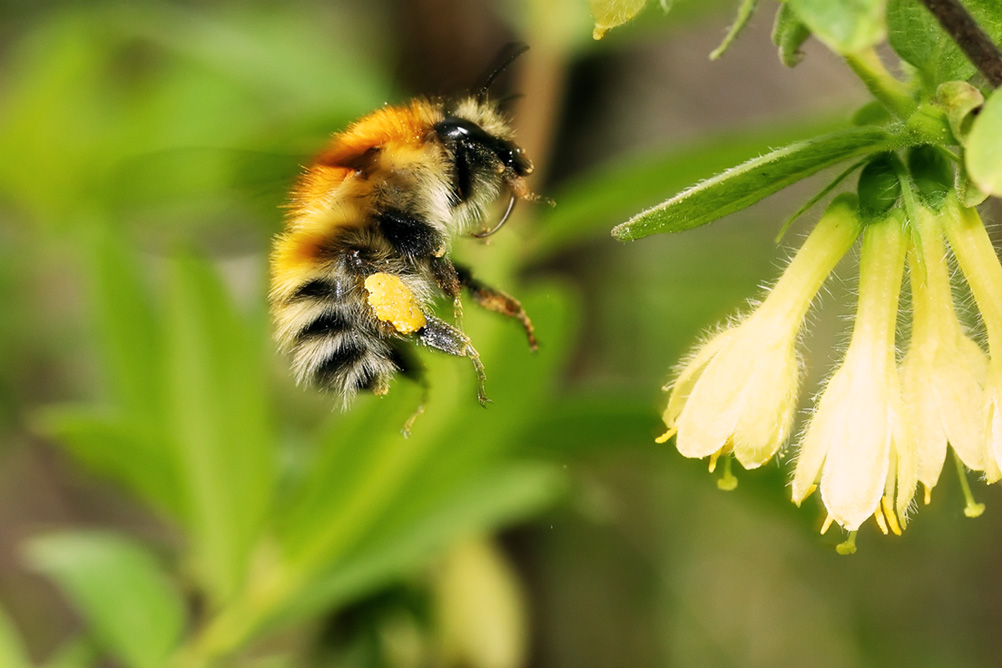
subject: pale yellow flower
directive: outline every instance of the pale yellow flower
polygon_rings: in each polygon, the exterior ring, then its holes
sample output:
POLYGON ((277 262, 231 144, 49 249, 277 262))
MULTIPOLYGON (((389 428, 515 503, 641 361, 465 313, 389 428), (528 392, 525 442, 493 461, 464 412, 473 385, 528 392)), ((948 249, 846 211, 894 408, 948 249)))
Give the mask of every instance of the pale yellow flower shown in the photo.
POLYGON ((944 209, 944 223, 948 239, 963 273, 971 289, 985 325, 988 340, 990 359, 985 385, 984 406, 988 456, 985 471, 986 478, 991 482, 997 481, 1002 475, 998 467, 1002 464, 1002 268, 990 239, 976 210, 972 208, 961 208, 952 196, 944 209))
POLYGON ((853 334, 844 362, 829 381, 802 440, 793 483, 793 499, 798 505, 820 485, 822 500, 829 514, 825 529, 832 520, 853 532, 872 514, 884 532, 900 533, 917 483, 917 463, 902 404, 894 348, 896 318, 907 243, 902 211, 894 209, 885 220, 869 223, 864 232, 860 263, 859 298, 853 334))
POLYGON ((720 455, 731 452, 746 469, 759 467, 773 457, 790 435, 798 398, 800 374, 796 345, 799 331, 812 301, 829 273, 852 245, 860 230, 855 195, 842 195, 833 202, 763 303, 741 322, 717 334, 700 347, 670 387, 671 393, 663 418, 668 430, 659 442, 677 434, 676 446, 683 456, 698 458, 710 457, 712 465, 720 455))
POLYGON ((913 313, 910 346, 900 368, 902 391, 911 424, 917 451, 918 478, 925 486, 927 503, 945 462, 948 441, 967 468, 985 471, 987 460, 983 403, 983 387, 989 360, 977 344, 964 333, 954 308, 942 223, 934 212, 920 206, 913 224, 920 243, 908 253, 913 313))

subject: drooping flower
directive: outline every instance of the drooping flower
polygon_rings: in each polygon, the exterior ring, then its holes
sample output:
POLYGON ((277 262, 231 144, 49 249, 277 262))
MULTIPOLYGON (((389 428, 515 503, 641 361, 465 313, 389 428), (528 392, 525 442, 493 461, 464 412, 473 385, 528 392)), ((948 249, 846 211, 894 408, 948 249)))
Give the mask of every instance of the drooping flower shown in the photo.
POLYGON ((944 225, 948 239, 977 304, 987 333, 990 358, 985 386, 984 401, 987 456, 985 474, 990 483, 999 480, 1002 476, 999 468, 1002 464, 1002 268, 986 230, 976 210, 959 206, 951 195, 949 206, 945 207, 944 225))
POLYGON ((912 222, 919 244, 909 251, 908 262, 912 291, 912 329, 909 349, 900 366, 902 391, 911 424, 917 452, 918 479, 925 486, 927 503, 945 462, 948 442, 968 469, 985 471, 988 453, 985 438, 985 423, 982 401, 988 358, 977 344, 963 330, 954 309, 942 222, 937 214, 920 205, 912 222))
POLYGON ((801 442, 793 483, 792 498, 798 505, 818 487, 829 516, 824 528, 833 521, 853 532, 872 514, 884 532, 900 533, 917 483, 917 462, 902 401, 895 359, 895 328, 907 241, 902 210, 894 209, 882 220, 872 222, 865 228, 860 263, 859 294, 854 330, 844 361, 828 382, 801 442))
POLYGON ((852 245, 861 230, 855 195, 842 195, 834 200, 780 279, 759 307, 741 322, 718 333, 701 346, 669 387, 671 394, 663 416, 668 431, 658 440, 662 442, 677 434, 676 447, 683 456, 697 458, 710 457, 712 466, 720 455, 730 453, 747 469, 756 468, 772 458, 790 435, 799 393, 800 371, 796 348, 798 334, 811 303, 827 276, 852 245))

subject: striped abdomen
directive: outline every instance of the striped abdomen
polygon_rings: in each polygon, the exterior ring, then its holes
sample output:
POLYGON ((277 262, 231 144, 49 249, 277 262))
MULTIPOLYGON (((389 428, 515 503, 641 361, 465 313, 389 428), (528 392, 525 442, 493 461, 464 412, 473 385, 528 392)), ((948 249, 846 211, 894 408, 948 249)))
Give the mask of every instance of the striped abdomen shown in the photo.
POLYGON ((292 355, 294 371, 298 382, 307 382, 343 395, 347 402, 358 390, 366 389, 381 393, 386 391, 389 380, 397 369, 392 346, 379 330, 379 324, 371 317, 361 276, 349 270, 344 259, 331 263, 324 275, 314 277, 304 282, 287 297, 277 300, 273 308, 277 327, 277 337, 282 347, 292 355))

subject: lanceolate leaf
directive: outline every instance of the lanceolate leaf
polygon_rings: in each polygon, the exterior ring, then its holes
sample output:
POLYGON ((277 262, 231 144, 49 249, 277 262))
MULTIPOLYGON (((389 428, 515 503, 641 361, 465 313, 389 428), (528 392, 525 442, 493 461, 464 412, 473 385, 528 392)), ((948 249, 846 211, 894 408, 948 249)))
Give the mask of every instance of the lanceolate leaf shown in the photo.
POLYGON ((539 219, 531 240, 534 246, 531 256, 538 258, 606 233, 612 223, 624 219, 639 209, 651 207, 699 180, 709 178, 733 166, 754 158, 760 154, 763 146, 783 146, 801 138, 825 134, 845 126, 844 117, 823 119, 805 124, 759 127, 679 146, 675 145, 616 158, 579 176, 548 195, 556 201, 555 207, 538 207, 539 219))
POLYGON ((915 141, 905 132, 872 127, 863 127, 838 132, 793 144, 756 158, 713 177, 638 215, 613 229, 613 236, 621 241, 635 240, 655 233, 674 232, 695 228, 742 209, 787 186, 828 167, 858 156, 901 148, 915 141))
POLYGON ((197 569, 217 602, 232 594, 244 575, 250 550, 256 541, 271 499, 274 437, 267 398, 265 327, 238 314, 219 278, 206 261, 184 255, 173 262, 168 293, 165 332, 166 405, 172 448, 186 492, 197 569))
POLYGON ((722 43, 710 54, 710 60, 718 60, 731 45, 748 24, 757 7, 758 0, 742 0, 736 19, 730 28, 722 43))

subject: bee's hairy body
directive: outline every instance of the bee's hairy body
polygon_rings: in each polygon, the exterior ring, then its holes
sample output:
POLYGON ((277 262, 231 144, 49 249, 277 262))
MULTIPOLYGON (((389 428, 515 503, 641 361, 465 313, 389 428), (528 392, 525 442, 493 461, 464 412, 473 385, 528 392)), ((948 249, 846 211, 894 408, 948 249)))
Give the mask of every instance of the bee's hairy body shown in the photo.
POLYGON ((534 347, 531 323, 515 299, 476 282, 467 272, 454 268, 448 255, 453 237, 474 231, 483 221, 487 208, 506 187, 514 198, 533 199, 522 179, 532 166, 512 140, 512 132, 492 103, 470 96, 447 109, 445 102, 417 99, 407 105, 382 107, 333 137, 326 151, 307 169, 294 189, 285 231, 277 238, 273 253, 270 297, 279 345, 291 354, 297 379, 336 392, 348 402, 359 389, 386 393, 390 380, 398 371, 419 378, 421 370, 410 352, 415 342, 453 355, 471 357, 480 378, 480 400, 484 402, 482 365, 470 341, 460 329, 432 315, 431 302, 441 293, 456 300, 464 286, 479 304, 521 320, 534 347), (387 290, 373 290, 371 280, 378 277, 387 290))

